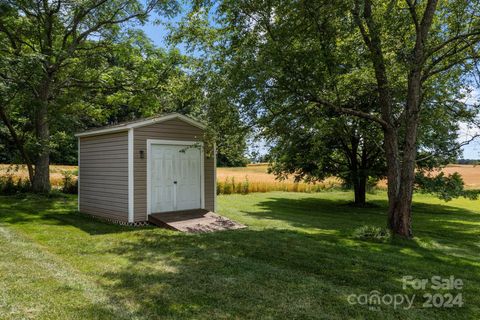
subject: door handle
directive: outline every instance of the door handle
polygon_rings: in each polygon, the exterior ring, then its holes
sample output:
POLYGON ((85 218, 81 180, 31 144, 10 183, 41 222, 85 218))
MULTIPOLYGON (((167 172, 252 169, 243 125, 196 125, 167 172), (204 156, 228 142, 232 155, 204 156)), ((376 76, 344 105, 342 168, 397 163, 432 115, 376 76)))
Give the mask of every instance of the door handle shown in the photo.
POLYGON ((177 184, 177 181, 172 182, 175 184, 177 184))

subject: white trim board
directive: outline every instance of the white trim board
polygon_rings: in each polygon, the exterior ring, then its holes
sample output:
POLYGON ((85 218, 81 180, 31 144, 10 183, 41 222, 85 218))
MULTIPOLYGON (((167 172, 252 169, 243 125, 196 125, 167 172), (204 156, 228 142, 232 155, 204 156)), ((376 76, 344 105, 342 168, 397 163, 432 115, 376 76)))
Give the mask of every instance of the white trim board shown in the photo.
POLYGON ((84 132, 75 134, 76 137, 82 137, 93 136, 101 134, 113 133, 141 127, 149 125, 156 123, 164 122, 169 120, 178 119, 190 124, 201 129, 205 129, 207 127, 198 121, 184 115, 176 113, 172 113, 167 115, 136 122, 130 123, 121 124, 116 126, 108 127, 101 129, 84 132))
POLYGON ((205 180, 204 149, 204 143, 200 141, 169 140, 147 139, 147 198, 146 219, 151 213, 151 173, 151 151, 152 145, 156 144, 163 145, 183 145, 187 146, 194 145, 200 145, 200 154, 201 180, 200 178, 201 188, 200 190, 201 194, 201 209, 205 209, 205 180))
POLYGON ((134 174, 134 129, 130 128, 128 131, 128 222, 133 223, 134 221, 134 183, 135 179, 134 174))

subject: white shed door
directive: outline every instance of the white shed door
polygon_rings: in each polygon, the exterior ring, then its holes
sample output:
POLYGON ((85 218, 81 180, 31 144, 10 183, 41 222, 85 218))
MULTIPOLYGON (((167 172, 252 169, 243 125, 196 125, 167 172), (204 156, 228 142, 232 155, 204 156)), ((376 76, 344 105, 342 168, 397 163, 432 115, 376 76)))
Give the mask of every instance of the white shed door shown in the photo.
POLYGON ((151 147, 151 211, 152 213, 201 208, 201 152, 199 148, 176 145, 167 145, 153 144, 151 147))

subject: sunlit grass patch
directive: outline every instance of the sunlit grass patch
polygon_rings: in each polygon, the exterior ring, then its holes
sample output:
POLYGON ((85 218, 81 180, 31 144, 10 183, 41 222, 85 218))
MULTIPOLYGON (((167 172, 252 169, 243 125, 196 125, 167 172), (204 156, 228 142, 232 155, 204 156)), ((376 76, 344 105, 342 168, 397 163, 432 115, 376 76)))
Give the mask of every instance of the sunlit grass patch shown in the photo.
POLYGON ((385 228, 387 203, 383 191, 368 195, 368 201, 374 205, 363 208, 348 206, 353 194, 347 192, 332 191, 316 193, 279 192, 223 195, 218 197, 218 212, 249 227, 241 230, 201 234, 185 234, 153 227, 137 228, 108 224, 76 212, 76 196, 50 196, 20 195, 0 199, 0 319, 216 319, 291 319, 295 318, 360 319, 478 319, 480 315, 480 268, 479 243, 480 201, 454 200, 446 204, 427 195, 416 195, 413 211, 414 240, 407 240, 395 237, 390 242, 372 242, 354 239, 352 233, 363 225, 385 228), (412 309, 398 309, 385 305, 372 311, 368 306, 348 304, 350 294, 365 294, 371 292, 416 294, 420 299, 428 290, 402 289, 402 277, 429 278, 435 275, 460 277, 466 284, 461 292, 466 300, 463 308, 422 308, 422 300, 417 300, 412 309))

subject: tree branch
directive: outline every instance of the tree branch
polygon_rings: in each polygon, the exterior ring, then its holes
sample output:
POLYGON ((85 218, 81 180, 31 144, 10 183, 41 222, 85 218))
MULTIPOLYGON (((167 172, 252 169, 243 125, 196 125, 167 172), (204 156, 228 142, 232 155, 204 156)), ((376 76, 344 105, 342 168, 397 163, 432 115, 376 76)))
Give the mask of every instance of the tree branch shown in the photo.
POLYGON ((432 69, 428 70, 428 72, 423 75, 422 80, 423 81, 425 81, 432 76, 439 73, 446 71, 463 62, 470 60, 480 59, 480 55, 476 55, 474 56, 470 56, 462 58, 437 69, 432 69))
POLYGON ((420 39, 423 47, 425 46, 428 33, 432 24, 435 13, 438 0, 428 0, 420 25, 420 39))
POLYGON ((410 0, 406 0, 406 2, 409 8, 410 14, 414 23, 416 32, 418 33, 420 26, 417 13, 416 10, 416 0, 414 3, 410 0))
POLYGON ((469 139, 460 143, 455 147, 447 150, 448 151, 442 152, 435 152, 424 157, 419 159, 416 159, 416 162, 420 162, 442 154, 448 154, 450 153, 458 150, 464 146, 469 144, 471 142, 480 137, 480 133, 474 135, 469 139))
POLYGON ((27 166, 29 174, 29 179, 31 183, 34 175, 34 171, 32 162, 28 154, 25 149, 23 141, 19 137, 15 129, 7 115, 4 106, 0 104, 0 118, 5 125, 9 131, 11 137, 16 146, 24 160, 27 166))
POLYGON ((427 55, 430 56, 442 49, 451 43, 459 41, 463 41, 473 36, 480 36, 480 30, 476 30, 468 33, 460 34, 459 34, 444 41, 444 42, 429 50, 428 49, 427 55))
POLYGON ((310 99, 310 101, 322 106, 326 106, 339 113, 350 115, 373 121, 381 125, 382 127, 386 128, 390 127, 388 123, 382 119, 372 114, 357 110, 338 106, 326 100, 325 100, 318 98, 312 98, 314 99, 310 99))

